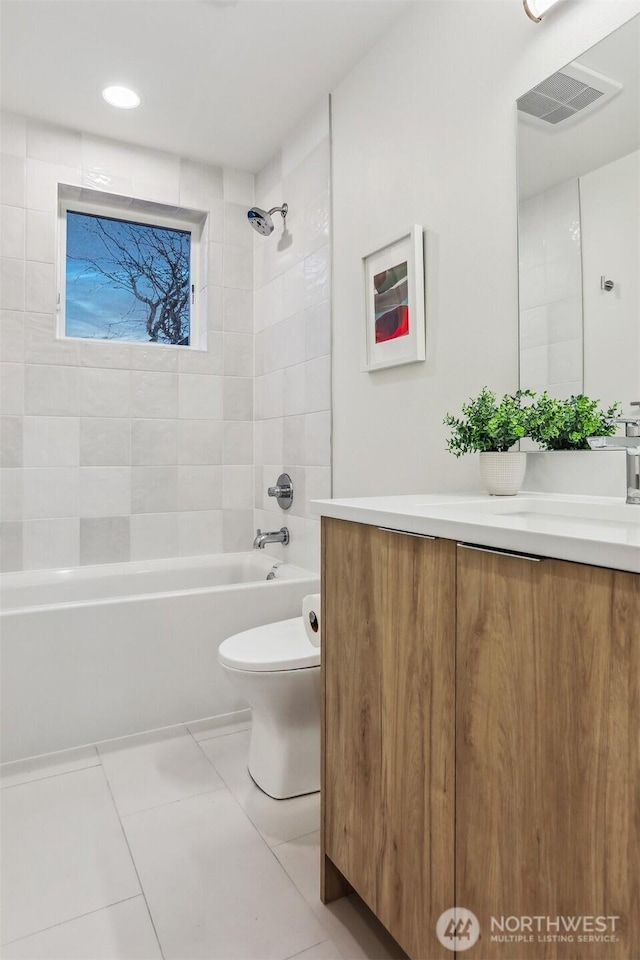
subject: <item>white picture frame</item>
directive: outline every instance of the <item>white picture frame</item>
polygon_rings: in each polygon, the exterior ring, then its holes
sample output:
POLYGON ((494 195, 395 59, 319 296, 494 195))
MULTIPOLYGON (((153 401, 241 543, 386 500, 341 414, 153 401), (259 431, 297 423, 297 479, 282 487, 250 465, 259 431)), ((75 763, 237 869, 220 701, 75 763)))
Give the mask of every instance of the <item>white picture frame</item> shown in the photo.
POLYGON ((423 227, 415 223, 408 231, 362 258, 365 287, 365 348, 363 370, 370 372, 386 368, 425 360, 425 303, 423 227))

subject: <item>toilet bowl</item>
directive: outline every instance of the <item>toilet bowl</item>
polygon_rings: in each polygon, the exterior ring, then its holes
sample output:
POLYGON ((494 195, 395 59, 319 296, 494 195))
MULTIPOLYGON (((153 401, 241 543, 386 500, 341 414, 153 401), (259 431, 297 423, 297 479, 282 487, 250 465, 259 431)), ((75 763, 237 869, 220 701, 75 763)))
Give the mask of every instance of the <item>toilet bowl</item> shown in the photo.
POLYGON ((263 791, 273 798, 283 799, 318 791, 320 787, 320 649, 312 645, 306 636, 302 617, 260 626, 229 637, 219 647, 218 660, 237 691, 252 706, 252 724, 248 765, 252 778, 263 791))

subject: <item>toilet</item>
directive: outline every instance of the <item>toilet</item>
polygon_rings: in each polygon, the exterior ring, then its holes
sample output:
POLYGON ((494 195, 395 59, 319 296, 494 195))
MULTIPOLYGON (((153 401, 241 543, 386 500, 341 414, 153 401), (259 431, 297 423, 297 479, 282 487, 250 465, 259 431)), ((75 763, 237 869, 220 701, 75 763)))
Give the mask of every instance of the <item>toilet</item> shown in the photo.
POLYGON ((252 724, 248 766, 251 777, 264 792, 275 799, 284 799, 320 790, 320 648, 312 645, 306 635, 302 616, 253 628, 225 639, 219 647, 218 660, 237 691, 252 706, 252 724))

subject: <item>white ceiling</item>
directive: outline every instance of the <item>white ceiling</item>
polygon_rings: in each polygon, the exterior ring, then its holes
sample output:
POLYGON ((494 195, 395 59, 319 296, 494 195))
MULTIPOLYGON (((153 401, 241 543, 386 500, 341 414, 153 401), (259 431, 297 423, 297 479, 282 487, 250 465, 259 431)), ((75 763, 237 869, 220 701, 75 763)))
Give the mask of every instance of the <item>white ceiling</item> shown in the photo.
POLYGON ((92 133, 179 153, 201 160, 255 172, 271 158, 293 125, 343 78, 353 66, 412 4, 401 0, 134 0, 2 0, 0 49, 2 105, 6 109, 92 133), (142 107, 132 111, 116 110, 103 102, 100 90, 110 82, 132 86, 142 96, 142 107))
POLYGON ((518 164, 519 192, 522 199, 533 196, 555 185, 585 174, 640 148, 640 16, 637 16, 593 47, 575 61, 623 84, 623 90, 601 107, 579 120, 573 121, 566 128, 561 124, 548 128, 537 125, 519 115, 518 130, 518 164))

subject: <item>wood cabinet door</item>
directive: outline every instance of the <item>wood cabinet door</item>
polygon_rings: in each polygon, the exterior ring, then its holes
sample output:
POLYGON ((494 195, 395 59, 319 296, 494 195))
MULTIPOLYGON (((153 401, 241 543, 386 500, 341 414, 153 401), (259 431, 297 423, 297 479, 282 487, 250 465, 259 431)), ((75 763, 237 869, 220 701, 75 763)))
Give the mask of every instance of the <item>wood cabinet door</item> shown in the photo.
MULTIPOLYGON (((356 523, 323 518, 322 613, 323 645, 323 677, 325 701, 323 757, 323 853, 348 881, 410 956, 422 960, 450 956, 436 940, 435 927, 439 914, 453 905, 455 566, 454 543, 397 533, 356 523)), ((324 899, 335 896, 325 875, 324 899)))
POLYGON ((481 940, 463 956, 477 960, 556 960, 638 960, 640 945, 640 576, 551 559, 540 562, 459 547, 457 562, 456 757, 456 905, 474 911, 481 925, 481 940), (616 917, 603 923, 579 918, 616 917))

